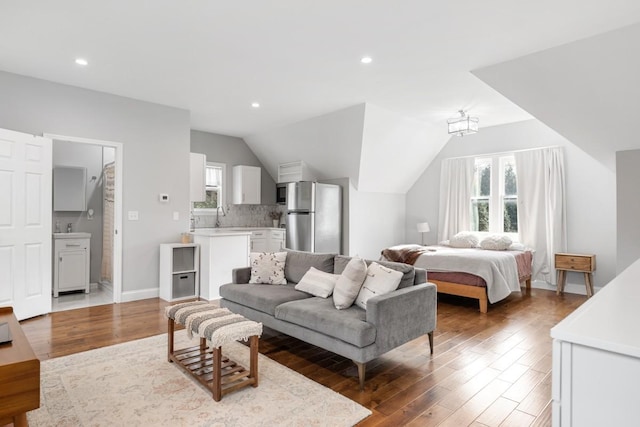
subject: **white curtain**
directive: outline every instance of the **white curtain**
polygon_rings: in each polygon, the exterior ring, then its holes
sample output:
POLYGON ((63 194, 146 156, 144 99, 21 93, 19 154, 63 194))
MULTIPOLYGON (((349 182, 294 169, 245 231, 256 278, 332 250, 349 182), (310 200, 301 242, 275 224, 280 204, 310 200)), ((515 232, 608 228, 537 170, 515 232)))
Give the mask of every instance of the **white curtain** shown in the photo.
POLYGON ((518 194, 518 222, 519 238, 522 243, 535 249, 532 273, 532 280, 543 280, 555 285, 556 279, 554 273, 554 253, 566 251, 566 228, 565 183, 563 152, 561 148, 544 148, 540 149, 518 152, 514 153, 516 163, 518 194))
POLYGON ((458 232, 470 230, 471 200, 475 161, 473 157, 462 158, 446 159, 442 161, 441 167, 439 217, 438 237, 440 241, 449 239, 458 232))

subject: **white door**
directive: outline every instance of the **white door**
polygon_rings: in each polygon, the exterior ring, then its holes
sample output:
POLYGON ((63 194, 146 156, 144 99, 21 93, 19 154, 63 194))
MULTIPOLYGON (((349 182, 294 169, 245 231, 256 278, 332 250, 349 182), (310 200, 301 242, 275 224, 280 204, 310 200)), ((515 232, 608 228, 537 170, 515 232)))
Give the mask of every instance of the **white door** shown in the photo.
POLYGON ((23 319, 51 312, 51 246, 52 184, 51 180, 52 160, 52 144, 51 139, 0 129, 0 306, 13 306, 17 319, 23 319))

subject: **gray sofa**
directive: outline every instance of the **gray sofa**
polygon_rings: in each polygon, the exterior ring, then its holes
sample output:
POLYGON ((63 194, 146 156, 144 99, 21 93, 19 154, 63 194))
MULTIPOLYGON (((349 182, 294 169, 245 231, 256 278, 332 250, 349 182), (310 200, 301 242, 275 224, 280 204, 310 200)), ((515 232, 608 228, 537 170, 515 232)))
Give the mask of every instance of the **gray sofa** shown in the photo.
POLYGON ((351 258, 342 255, 288 251, 284 272, 288 285, 248 284, 250 276, 250 267, 233 270, 233 282, 220 287, 221 305, 250 319, 261 322, 268 327, 353 360, 357 366, 361 389, 364 385, 366 363, 387 352, 424 334, 428 334, 431 354, 433 353, 433 332, 436 326, 436 285, 426 282, 426 271, 406 264, 377 261, 381 264, 404 273, 398 289, 388 294, 371 298, 367 303, 367 311, 354 305, 344 310, 338 310, 334 307, 333 298, 319 298, 293 288, 311 266, 326 272, 340 274, 351 258))

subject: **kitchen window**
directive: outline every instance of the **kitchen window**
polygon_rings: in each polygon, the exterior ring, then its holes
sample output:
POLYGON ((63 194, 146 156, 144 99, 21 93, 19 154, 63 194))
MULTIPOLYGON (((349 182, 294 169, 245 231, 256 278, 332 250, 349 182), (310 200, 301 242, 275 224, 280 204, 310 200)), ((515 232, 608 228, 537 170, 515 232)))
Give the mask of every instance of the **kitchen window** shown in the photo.
POLYGON ((224 182, 226 175, 226 165, 222 163, 211 162, 207 162, 206 173, 206 200, 202 202, 193 202, 194 213, 199 214, 216 213, 216 210, 225 205, 225 199, 224 182))

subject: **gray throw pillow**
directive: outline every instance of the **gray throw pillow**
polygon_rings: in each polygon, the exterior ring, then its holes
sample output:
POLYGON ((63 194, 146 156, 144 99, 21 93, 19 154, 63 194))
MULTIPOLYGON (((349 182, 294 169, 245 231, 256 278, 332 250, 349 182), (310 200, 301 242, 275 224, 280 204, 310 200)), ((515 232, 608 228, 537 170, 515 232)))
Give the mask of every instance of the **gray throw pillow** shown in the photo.
POLYGON ((339 278, 334 289, 333 296, 334 304, 337 309, 345 309, 350 307, 354 302, 367 275, 367 266, 364 260, 360 258, 354 257, 349 262, 339 278))

